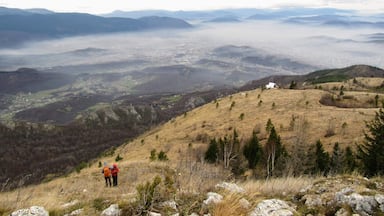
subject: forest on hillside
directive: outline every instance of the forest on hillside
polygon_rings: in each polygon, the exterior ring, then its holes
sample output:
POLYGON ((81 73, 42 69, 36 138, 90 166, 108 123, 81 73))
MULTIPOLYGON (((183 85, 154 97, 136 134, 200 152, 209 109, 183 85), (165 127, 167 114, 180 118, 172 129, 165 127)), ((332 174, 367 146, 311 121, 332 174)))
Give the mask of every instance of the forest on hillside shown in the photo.
MULTIPOLYGON (((355 149, 351 146, 342 149, 337 141, 334 144, 331 152, 326 152, 320 139, 315 143, 308 145, 300 142, 289 149, 287 149, 277 132, 270 118, 264 127, 268 133, 268 137, 263 146, 258 137, 259 131, 253 131, 251 138, 244 141, 240 141, 238 132, 234 128, 232 133, 223 137, 213 138, 209 141, 209 146, 205 153, 205 160, 209 163, 222 165, 224 169, 229 169, 237 177, 249 177, 249 169, 253 178, 265 178, 291 176, 301 176, 305 175, 314 176, 324 176, 342 174, 357 172, 367 176, 384 175, 384 142, 382 138, 384 135, 384 113, 381 108, 376 114, 374 120, 365 124, 369 132, 365 133, 365 142, 358 144, 355 149)), ((332 130, 327 135, 332 136, 332 130)))

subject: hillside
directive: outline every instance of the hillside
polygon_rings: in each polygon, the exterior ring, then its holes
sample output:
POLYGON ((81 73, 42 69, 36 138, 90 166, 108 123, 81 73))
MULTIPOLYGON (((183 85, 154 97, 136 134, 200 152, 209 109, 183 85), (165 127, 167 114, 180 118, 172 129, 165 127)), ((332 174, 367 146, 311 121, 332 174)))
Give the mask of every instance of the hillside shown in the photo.
MULTIPOLYGON (((266 77, 262 79, 252 81, 248 83, 240 88, 242 90, 247 90, 262 87, 266 83, 271 82, 275 82, 280 86, 285 88, 289 88, 292 82, 296 83, 295 88, 306 88, 307 85, 310 89, 314 85, 321 85, 321 83, 334 82, 344 82, 351 79, 358 77, 372 78, 375 77, 384 77, 384 71, 383 69, 367 65, 354 65, 349 67, 333 69, 319 70, 307 74, 301 75, 284 75, 272 76, 266 77)), ((378 85, 374 86, 370 86, 377 89, 378 85)), ((354 85, 355 88, 359 87, 359 85, 354 85)))
MULTIPOLYGON (((271 119, 281 137, 282 142, 288 149, 292 149, 298 142, 307 146, 312 145, 320 139, 327 151, 331 151, 334 144, 338 142, 342 148, 353 146, 362 142, 365 123, 373 118, 376 108, 340 108, 323 105, 319 102, 322 96, 330 91, 315 89, 297 90, 279 89, 265 90, 257 89, 235 94, 197 108, 173 119, 168 122, 149 131, 132 141, 126 143, 118 148, 109 156, 96 159, 85 168, 80 171, 39 185, 21 188, 11 192, 4 192, 0 194, 0 208, 6 212, 18 208, 25 208, 35 205, 40 205, 52 211, 64 211, 62 205, 75 200, 81 200, 79 205, 88 214, 94 214, 100 211, 95 207, 97 200, 108 200, 107 203, 129 203, 136 195, 136 186, 152 180, 155 175, 166 176, 173 176, 178 191, 195 194, 193 199, 201 199, 201 196, 219 182, 233 179, 228 171, 224 170, 219 166, 213 166, 202 162, 210 138, 217 137, 222 137, 236 129, 242 142, 250 137, 253 131, 257 131, 261 143, 265 143, 267 136, 265 129, 266 122, 271 119), (104 161, 112 163, 117 156, 124 158, 118 162, 121 171, 119 187, 110 189, 102 187, 104 184, 98 164, 104 161), (169 159, 167 162, 151 162, 149 158, 154 148, 157 152, 164 151, 169 159), (332 136, 326 136, 330 129, 334 132, 332 136)), ((373 93, 357 91, 345 91, 345 95, 364 100, 368 98, 374 98, 377 93, 373 93)), ((256 177, 263 178, 261 171, 256 177)), ((47 172, 47 180, 51 179, 47 172)), ((384 96, 379 94, 380 99, 384 96)), ((333 85, 342 85, 337 83, 333 85)))
MULTIPOLYGON (((5 181, 9 178, 16 180, 3 186, 3 190, 19 187, 18 181, 37 167, 44 166, 23 181, 23 185, 41 182, 48 173, 53 176, 66 174, 78 166, 131 139, 154 127, 179 115, 189 116, 192 109, 211 102, 215 108, 200 114, 201 122, 188 126, 194 130, 183 129, 189 137, 181 136, 174 139, 192 144, 197 141, 196 147, 201 159, 210 139, 214 138, 218 139, 226 135, 231 135, 234 128, 239 132, 242 144, 250 137, 252 130, 257 131, 260 140, 265 143, 267 134, 264 129, 268 119, 270 118, 287 146, 293 145, 300 136, 301 143, 312 144, 327 133, 333 134, 325 139, 328 151, 338 141, 343 149, 348 143, 354 145, 355 141, 350 141, 348 137, 352 137, 361 134, 361 130, 351 131, 353 136, 349 136, 347 131, 355 127, 355 123, 326 115, 326 111, 312 115, 309 111, 317 110, 317 104, 333 107, 348 108, 345 112, 382 107, 383 99, 374 92, 381 92, 383 78, 371 78, 372 74, 380 77, 381 69, 365 66, 354 66, 349 68, 329 70, 344 72, 348 69, 358 77, 341 82, 323 83, 314 85, 305 80, 309 77, 324 77, 328 74, 323 71, 315 72, 305 76, 289 80, 292 76, 287 76, 289 79, 274 77, 257 82, 253 82, 243 88, 254 89, 271 79, 278 81, 279 85, 287 88, 292 80, 297 81, 296 89, 309 89, 301 95, 286 99, 285 94, 298 93, 291 90, 283 91, 281 96, 273 95, 263 97, 270 91, 260 92, 250 100, 245 92, 248 97, 228 100, 212 102, 218 98, 238 92, 238 89, 221 89, 180 94, 159 92, 147 95, 140 94, 115 97, 102 94, 78 93, 75 86, 70 93, 59 89, 55 92, 50 90, 40 92, 38 97, 30 93, 21 94, 17 93, 14 100, 8 94, 0 95, 1 112, 6 119, 10 119, 10 115, 6 113, 8 109, 13 112, 15 121, 10 121, 10 128, 1 125, 0 144, 3 156, 0 168, 6 174, 0 177, 0 181, 5 181), (319 119, 324 125, 322 131, 317 131, 319 122, 312 123, 307 119, 319 119), (229 111, 213 116, 204 116, 222 109, 229 111), (310 93, 316 89, 321 93, 310 93), (306 108, 301 111, 295 106, 306 108), (300 102, 285 101, 293 99, 300 102), (314 139, 305 140, 306 136, 314 139), (362 72, 357 74, 357 69, 362 72), (301 131, 303 127, 307 131, 301 131)), ((2 73, 5 91, 18 91, 13 87, 22 84, 24 91, 38 91, 48 87, 54 81, 58 84, 67 81, 59 74, 41 73, 30 68, 11 73, 2 73)), ((158 135, 156 141, 160 143, 160 137, 173 137, 177 133, 169 131, 169 135, 158 135)), ((111 76, 97 75, 105 82, 115 79, 111 76)), ((177 144, 170 142, 163 151, 168 152, 177 144)), ((164 80, 165 89, 171 79, 164 80)), ((362 119, 367 118, 363 114, 362 119)))

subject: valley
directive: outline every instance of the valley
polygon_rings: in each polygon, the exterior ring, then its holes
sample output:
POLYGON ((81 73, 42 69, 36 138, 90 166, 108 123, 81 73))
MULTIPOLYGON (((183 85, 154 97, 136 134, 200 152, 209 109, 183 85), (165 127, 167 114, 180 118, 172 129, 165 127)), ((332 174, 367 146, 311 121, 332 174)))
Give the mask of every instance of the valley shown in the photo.
MULTIPOLYGON (((382 210, 382 178, 371 179, 372 174, 382 174, 382 164, 368 166, 361 146, 367 141, 368 122, 376 118, 384 107, 384 78, 382 14, 365 15, 357 11, 328 8, 232 9, 205 11, 172 11, 154 10, 130 12, 118 11, 101 15, 78 13, 58 13, 47 10, 25 10, 0 7, 0 156, 0 210, 0 214, 8 215, 16 209, 39 205, 44 206, 53 215, 63 215, 79 209, 81 215, 98 215, 109 205, 116 203, 121 207, 124 215, 145 215, 151 210, 169 216, 170 212, 185 215, 211 213, 215 215, 234 215, 239 212, 220 213, 221 204, 209 205, 202 204, 204 194, 214 189, 216 184, 223 181, 236 182, 247 188, 248 192, 241 195, 226 194, 226 203, 237 203, 241 198, 253 200, 249 205, 255 207, 258 202, 271 196, 265 188, 275 180, 285 187, 270 193, 288 202, 298 213, 331 215, 340 210, 357 213, 363 212, 355 206, 340 202, 324 204, 311 208, 309 195, 320 194, 308 187, 337 182, 364 184, 364 187, 354 186, 353 190, 377 200, 373 212, 382 210), (121 171, 119 188, 105 188, 100 172, 103 162, 118 163, 121 171), (179 204, 171 210, 162 204, 172 199, 179 204), (291 180, 297 185, 287 192, 291 180), (305 185, 307 195, 300 194, 305 185), (254 186, 265 180, 265 186, 254 186), (277 88, 269 89, 268 82, 277 88), (62 207, 69 203, 76 203, 69 207, 62 207), (380 169, 371 172, 371 167, 380 169)), ((249 215, 251 208, 234 206, 244 215, 249 215)), ((330 192, 340 196, 341 187, 330 192)))

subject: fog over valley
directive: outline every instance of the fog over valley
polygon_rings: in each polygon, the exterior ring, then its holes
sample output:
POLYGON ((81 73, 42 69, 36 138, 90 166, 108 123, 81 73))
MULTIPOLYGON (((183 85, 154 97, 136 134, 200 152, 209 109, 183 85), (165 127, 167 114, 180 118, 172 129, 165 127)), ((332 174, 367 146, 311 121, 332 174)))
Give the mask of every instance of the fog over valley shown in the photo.
MULTIPOLYGON (((32 43, 28 43, 21 48, 4 49, 0 50, 0 70, 4 71, 15 70, 21 67, 27 67, 45 70, 52 68, 65 66, 88 65, 112 63, 116 65, 107 70, 102 67, 92 69, 93 73, 116 72, 126 72, 149 66, 161 66, 173 64, 181 64, 191 66, 196 65, 199 60, 206 59, 235 63, 236 67, 254 66, 258 64, 249 64, 215 55, 214 49, 223 46, 231 45, 236 46, 248 46, 256 51, 248 55, 269 56, 285 58, 318 68, 342 67, 354 64, 366 64, 383 67, 384 63, 381 53, 383 46, 383 36, 380 28, 348 28, 336 26, 332 27, 301 25, 271 21, 247 21, 240 23, 206 23, 197 25, 193 29, 183 30, 162 30, 137 33, 122 33, 76 37, 32 43)), ((311 71, 289 71, 281 70, 282 73, 302 73, 311 71)))

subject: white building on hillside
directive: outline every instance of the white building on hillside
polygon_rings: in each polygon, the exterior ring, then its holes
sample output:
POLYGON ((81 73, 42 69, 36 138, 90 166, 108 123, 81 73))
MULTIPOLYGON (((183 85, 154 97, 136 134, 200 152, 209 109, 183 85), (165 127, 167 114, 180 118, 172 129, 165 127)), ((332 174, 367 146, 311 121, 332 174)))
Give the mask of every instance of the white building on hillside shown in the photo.
POLYGON ((266 85, 265 86, 266 89, 271 89, 278 88, 277 84, 273 82, 270 82, 266 85))

